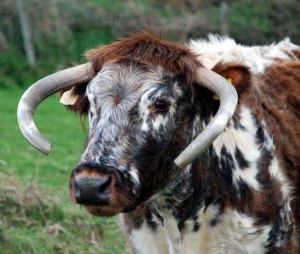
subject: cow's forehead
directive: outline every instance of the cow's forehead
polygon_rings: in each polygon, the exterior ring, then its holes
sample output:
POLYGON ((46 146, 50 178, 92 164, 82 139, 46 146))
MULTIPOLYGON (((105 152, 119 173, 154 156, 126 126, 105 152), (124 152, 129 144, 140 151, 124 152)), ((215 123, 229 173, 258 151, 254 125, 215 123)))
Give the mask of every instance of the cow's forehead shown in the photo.
POLYGON ((88 85, 87 94, 90 100, 94 98, 96 104, 100 106, 105 103, 107 105, 111 104, 114 105, 125 101, 130 102, 136 101, 141 95, 151 88, 164 83, 162 71, 158 68, 155 70, 151 68, 146 69, 137 65, 133 64, 121 64, 116 63, 104 65, 102 69, 96 76, 88 85))

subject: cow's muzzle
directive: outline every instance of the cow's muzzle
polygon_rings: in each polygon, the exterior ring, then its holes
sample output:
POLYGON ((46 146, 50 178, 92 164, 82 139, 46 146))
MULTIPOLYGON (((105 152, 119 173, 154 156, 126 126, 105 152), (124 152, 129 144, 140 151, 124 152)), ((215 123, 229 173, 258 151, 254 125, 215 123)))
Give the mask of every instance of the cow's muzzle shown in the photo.
POLYGON ((100 167, 93 165, 80 165, 73 170, 70 181, 70 198, 76 203, 82 205, 92 214, 98 216, 112 216, 125 210, 132 205, 133 199, 130 189, 126 182, 122 181, 117 169, 100 167))

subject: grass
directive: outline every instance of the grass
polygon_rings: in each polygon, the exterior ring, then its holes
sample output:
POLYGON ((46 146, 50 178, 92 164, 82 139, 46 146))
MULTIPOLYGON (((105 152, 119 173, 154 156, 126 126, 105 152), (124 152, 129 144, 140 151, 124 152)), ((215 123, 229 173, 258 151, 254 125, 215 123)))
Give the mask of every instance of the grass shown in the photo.
POLYGON ((0 129, 1 133, 0 146, 0 254, 21 253, 36 253, 40 254, 47 253, 126 253, 125 241, 117 225, 116 218, 99 218, 93 217, 82 208, 70 203, 68 191, 68 184, 70 172, 77 162, 81 153, 86 133, 82 130, 79 118, 72 113, 66 111, 58 102, 58 98, 52 96, 43 103, 36 113, 35 119, 39 129, 52 142, 53 147, 49 157, 41 154, 28 144, 22 136, 18 128, 16 117, 16 112, 18 101, 23 91, 16 88, 0 89, 0 100, 1 116, 0 129))

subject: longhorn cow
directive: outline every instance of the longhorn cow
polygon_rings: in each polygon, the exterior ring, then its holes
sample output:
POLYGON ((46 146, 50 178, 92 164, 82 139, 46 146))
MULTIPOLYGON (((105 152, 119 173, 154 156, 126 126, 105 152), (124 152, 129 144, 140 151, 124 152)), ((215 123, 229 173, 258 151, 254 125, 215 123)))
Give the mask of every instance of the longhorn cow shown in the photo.
POLYGON ((98 216, 111 216, 120 214, 123 229, 127 235, 134 253, 181 253, 300 253, 300 152, 300 48, 286 39, 279 43, 268 46, 241 46, 231 39, 211 35, 207 40, 195 40, 186 45, 163 41, 154 32, 144 32, 92 50, 87 53, 88 63, 55 73, 37 82, 26 91, 19 103, 18 117, 21 130, 30 143, 46 155, 52 146, 38 131, 33 120, 33 114, 40 102, 53 93, 61 91, 61 100, 69 109, 89 117, 89 131, 84 151, 70 178, 70 197, 75 203, 83 205, 89 213, 98 216))

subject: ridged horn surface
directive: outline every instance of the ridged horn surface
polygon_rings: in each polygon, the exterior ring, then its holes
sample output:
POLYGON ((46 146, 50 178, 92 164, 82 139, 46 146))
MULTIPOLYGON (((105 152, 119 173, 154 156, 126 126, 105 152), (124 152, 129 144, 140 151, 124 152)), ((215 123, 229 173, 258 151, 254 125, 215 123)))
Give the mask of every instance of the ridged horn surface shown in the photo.
POLYGON ((40 151, 45 154, 49 154, 51 149, 51 145, 45 137, 40 133, 35 124, 34 119, 34 113, 39 104, 45 99, 51 95, 63 89, 76 85, 82 84, 89 81, 93 78, 92 71, 90 63, 80 65, 66 69, 50 75, 38 81, 28 88, 22 96, 20 100, 18 105, 17 116, 20 129, 23 135, 34 147, 40 151))

